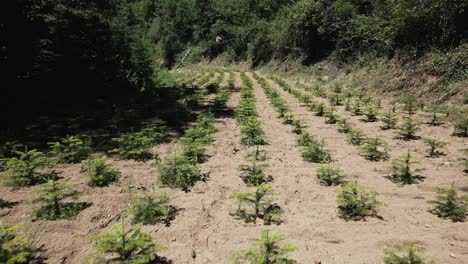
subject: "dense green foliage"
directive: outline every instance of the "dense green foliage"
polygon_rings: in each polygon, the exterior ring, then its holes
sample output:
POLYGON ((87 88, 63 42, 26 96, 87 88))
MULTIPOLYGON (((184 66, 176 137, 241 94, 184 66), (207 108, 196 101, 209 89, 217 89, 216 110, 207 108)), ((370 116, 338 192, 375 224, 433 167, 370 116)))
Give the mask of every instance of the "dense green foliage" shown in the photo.
POLYGON ((19 234, 20 229, 21 231, 21 226, 17 225, 11 226, 6 225, 0 222, 0 263, 13 264, 23 264, 30 263, 32 259, 33 251, 30 245, 28 240, 23 236, 19 234))
POLYGON ((249 239, 251 243, 254 247, 249 249, 237 252, 232 257, 233 263, 238 264, 293 264, 298 262, 287 258, 288 253, 295 251, 297 247, 291 244, 287 243, 281 246, 277 244, 286 238, 280 234, 272 234, 267 230, 261 230, 260 238, 249 239))

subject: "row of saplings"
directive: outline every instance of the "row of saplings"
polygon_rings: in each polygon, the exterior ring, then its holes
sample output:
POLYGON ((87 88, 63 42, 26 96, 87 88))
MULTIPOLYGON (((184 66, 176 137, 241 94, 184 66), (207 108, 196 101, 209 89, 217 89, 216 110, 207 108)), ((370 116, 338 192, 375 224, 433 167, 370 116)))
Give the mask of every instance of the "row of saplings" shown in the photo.
MULTIPOLYGON (((70 202, 79 198, 79 192, 64 179, 55 172, 46 169, 54 159, 59 163, 81 163, 82 171, 88 175, 88 185, 92 187, 105 187, 118 179, 120 172, 108 163, 106 156, 91 157, 91 142, 74 136, 68 136, 57 142, 49 143, 51 147, 50 153, 54 158, 34 149, 21 151, 22 145, 13 143, 8 143, 2 146, 2 156, 7 157, 1 160, 1 165, 4 184, 15 188, 40 184, 36 191, 39 198, 32 200, 43 204, 33 212, 33 218, 46 220, 75 219, 78 214, 91 204, 70 202)), ((133 204, 129 212, 132 216, 134 225, 126 230, 123 215, 121 225, 115 225, 115 230, 93 239, 97 244, 97 253, 86 260, 91 263, 102 263, 106 261, 129 263, 147 263, 156 258, 156 253, 161 248, 153 243, 151 237, 140 232, 140 224, 168 223, 174 218, 176 210, 170 203, 170 196, 164 193, 157 195, 152 192, 145 192, 133 197, 133 204), (116 258, 109 259, 107 254, 118 254, 116 258)), ((187 190, 202 177, 196 164, 203 161, 205 155, 203 146, 211 142, 211 134, 215 131, 213 114, 199 114, 195 126, 185 131, 185 135, 178 140, 183 147, 182 153, 166 159, 158 165, 161 186, 175 187, 187 190)), ((158 157, 150 152, 149 148, 162 142, 164 135, 164 127, 160 124, 154 124, 146 127, 137 132, 130 132, 113 139, 117 147, 109 152, 118 153, 122 158, 138 160, 157 159, 158 157)), ((0 259, 0 263, 30 263, 33 259, 33 251, 24 238, 15 236, 20 226, 11 227, 2 225, 0 259)), ((231 77, 228 87, 222 88, 220 94, 214 98, 213 109, 216 110, 227 101, 234 81, 231 77)), ((218 78, 214 85, 218 86, 223 78, 218 78)))
MULTIPOLYGON (((336 82, 331 91, 327 92, 324 87, 318 84, 311 86, 298 85, 303 87, 307 91, 312 91, 315 95, 329 99, 329 108, 322 102, 315 102, 311 100, 310 96, 293 89, 284 81, 276 77, 271 77, 286 91, 291 93, 296 97, 313 112, 318 116, 324 116, 326 124, 337 124, 338 132, 349 134, 348 141, 354 145, 359 145, 369 138, 362 130, 353 128, 346 118, 337 115, 335 107, 344 105, 344 110, 350 112, 356 116, 366 116, 365 122, 375 122, 379 120, 383 123, 382 130, 398 129, 398 138, 405 140, 412 140, 421 138, 416 134, 421 130, 421 122, 416 121, 414 117, 418 110, 424 111, 427 114, 428 120, 427 124, 431 126, 438 126, 444 123, 442 113, 455 117, 453 136, 468 137, 468 116, 461 111, 460 113, 452 113, 440 105, 432 105, 426 106, 425 102, 412 96, 404 96, 399 98, 394 102, 393 107, 380 116, 379 110, 382 108, 380 99, 375 100, 361 91, 355 92, 349 89, 345 90, 336 82), (399 126, 398 112, 397 108, 400 104, 401 110, 404 114, 403 121, 399 126), (353 97, 356 97, 354 104, 351 103, 353 97)), ((428 157, 437 157, 445 154, 437 150, 449 143, 435 138, 424 138, 423 141, 428 147, 428 157)), ((373 144, 379 147, 386 148, 386 143, 382 140, 372 137, 373 144)), ((468 157, 460 160, 465 168, 464 171, 468 173, 468 157)), ((376 156, 376 159, 383 159, 387 156, 376 156)), ((468 153, 468 149, 461 149, 465 154, 468 153)))

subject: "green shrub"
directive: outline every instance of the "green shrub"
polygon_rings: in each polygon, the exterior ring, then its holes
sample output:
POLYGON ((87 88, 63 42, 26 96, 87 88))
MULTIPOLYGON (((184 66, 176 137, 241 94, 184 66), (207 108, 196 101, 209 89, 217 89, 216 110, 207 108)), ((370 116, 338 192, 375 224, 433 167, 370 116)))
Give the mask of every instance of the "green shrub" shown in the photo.
POLYGON ((358 146, 362 145, 367 138, 367 137, 363 131, 358 129, 354 129, 349 133, 347 142, 353 145, 358 146))
POLYGON ((6 158, 5 163, 6 171, 4 172, 5 178, 4 182, 6 186, 20 187, 25 186, 29 186, 41 183, 45 181, 46 175, 40 172, 49 165, 50 161, 45 154, 34 149, 28 151, 26 147, 24 152, 20 151, 14 151, 14 154, 18 157, 6 158))
POLYGON ((448 144, 448 142, 442 141, 432 138, 424 138, 423 140, 425 144, 429 147, 428 152, 429 157, 436 157, 444 154, 442 153, 444 152, 439 151, 440 148, 442 148, 448 144))
POLYGON ((321 142, 316 140, 313 140, 303 147, 302 153, 302 157, 303 157, 305 161, 317 163, 328 163, 332 161, 331 155, 330 155, 329 151, 325 149, 325 144, 323 140, 321 142))
POLYGON ((375 138, 368 138, 364 141, 362 146, 361 147, 361 155, 365 157, 367 159, 372 161, 376 161, 385 160, 389 158, 387 143, 383 140, 377 137, 375 138))
POLYGON ((171 196, 166 193, 162 193, 158 195, 143 193, 145 194, 134 196, 133 198, 131 212, 133 215, 133 220, 135 223, 147 225, 153 225, 157 223, 163 223, 167 225, 174 219, 176 213, 174 207, 170 206, 171 196))
POLYGON ((454 125, 455 129, 454 131, 454 135, 461 137, 468 137, 468 116, 464 115, 466 116, 462 116, 457 119, 454 125))
POLYGON ((468 195, 459 196, 453 186, 450 188, 439 188, 437 191, 437 195, 434 200, 430 201, 433 206, 431 212, 442 218, 446 218, 450 219, 455 222, 459 221, 460 222, 464 221, 468 212, 468 195))
POLYGON ((288 259, 287 256, 289 253, 297 250, 297 247, 291 244, 285 244, 281 246, 277 244, 283 240, 284 240, 284 236, 279 234, 270 234, 268 230, 261 230, 260 237, 261 238, 249 239, 254 247, 246 250, 240 251, 236 253, 232 256, 232 260, 234 264, 293 264, 298 262, 288 259))
POLYGON ((316 103, 314 111, 316 112, 315 115, 318 116, 324 116, 325 112, 325 106, 323 102, 321 102, 317 104, 316 103))
POLYGON ((118 179, 120 172, 117 170, 112 168, 107 162, 107 156, 100 156, 102 157, 87 159, 89 160, 82 161, 81 168, 87 175, 89 179, 88 185, 92 187, 102 187, 107 186, 118 179))
POLYGON ((237 168, 242 172, 241 176, 246 184, 251 187, 254 186, 258 186, 267 181, 265 174, 263 170, 268 165, 264 164, 258 164, 254 161, 253 160, 252 165, 241 165, 237 168))
POLYGON ((377 200, 377 192, 368 189, 364 187, 359 185, 355 182, 349 182, 340 189, 337 196, 338 209, 340 210, 340 216, 347 220, 355 220, 353 221, 364 220, 368 216, 376 215, 376 210, 382 203, 377 200))
POLYGON ((424 263, 431 264, 435 264, 432 261, 428 262, 424 261, 422 257, 418 254, 423 252, 423 248, 418 246, 413 243, 403 243, 395 246, 393 250, 389 249, 385 249, 384 252, 385 253, 384 262, 386 264, 426 264, 424 263))
POLYGON ((395 183, 404 184, 412 184, 417 183, 423 179, 423 177, 417 174, 423 170, 418 168, 413 168, 414 165, 420 163, 413 160, 413 159, 411 154, 409 150, 405 155, 399 158, 394 160, 390 168, 392 173, 392 179, 395 183))
POLYGON ((347 134, 351 133, 352 129, 352 128, 350 124, 347 119, 344 118, 340 118, 337 122, 338 128, 338 132, 347 134))
POLYGON ((122 216, 122 224, 114 224, 114 230, 106 233, 100 236, 94 237, 90 239, 96 243, 96 254, 90 257, 90 263, 107 263, 136 264, 151 263, 157 258, 157 254, 162 248, 162 247, 154 243, 150 235, 141 232, 141 225, 133 225, 128 230, 124 223, 124 219, 122 216))
POLYGON ((345 182, 345 177, 342 170, 340 168, 334 167, 329 164, 324 166, 317 168, 317 177, 320 181, 321 185, 328 186, 332 186, 339 185, 345 182))
POLYGON ((118 147, 110 151, 116 153, 127 159, 141 160, 145 160, 155 158, 154 154, 150 153, 148 149, 162 142, 164 138, 164 126, 152 124, 141 130, 137 132, 133 132, 124 134, 117 138, 111 139, 118 144, 118 147))
POLYGON ((261 123, 255 118, 248 118, 245 123, 241 125, 241 135, 242 133, 241 143, 247 146, 264 145, 266 144, 266 141, 264 137, 264 133, 261 127, 261 123))
POLYGON ((67 220, 75 219, 78 214, 85 208, 85 204, 81 203, 76 203, 72 202, 66 203, 62 201, 69 198, 76 200, 79 194, 74 188, 74 186, 70 186, 65 180, 50 180, 42 185, 35 192, 40 196, 32 201, 42 203, 42 206, 33 212, 33 216, 36 218, 46 220, 50 220, 69 219, 67 220))
POLYGON ((20 225, 16 225, 10 226, 4 224, 0 221, 0 263, 11 264, 23 264, 32 263, 33 255, 33 251, 27 238, 19 234, 22 228, 20 225))
POLYGON ((370 105, 371 106, 367 106, 364 111, 364 114, 367 118, 366 122, 373 122, 377 121, 377 117, 379 113, 378 109, 374 106, 370 105))
POLYGON ((328 124, 335 124, 337 122, 338 118, 338 117, 335 113, 336 108, 332 107, 328 109, 327 110, 325 114, 325 119, 326 117, 325 123, 328 124))
POLYGON ((188 191, 190 187, 194 186, 197 181, 201 180, 201 173, 197 165, 195 165, 189 161, 186 157, 182 156, 173 156, 165 159, 162 163, 158 165, 159 179, 160 183, 164 186, 167 186, 171 188, 180 188, 185 191, 188 191))
POLYGON ((58 142, 52 142, 48 143, 51 147, 50 153, 58 158, 58 163, 78 163, 87 158, 91 150, 90 142, 86 140, 83 140, 77 137, 72 136, 68 136, 63 138, 58 142))
POLYGON ((262 184, 257 186, 255 192, 243 193, 238 193, 230 195, 229 198, 237 200, 239 203, 239 205, 235 215, 243 219, 247 222, 256 222, 257 218, 263 219, 266 225, 273 223, 279 224, 281 221, 282 210, 276 205, 271 203, 271 196, 274 195, 270 185, 262 184), (252 209, 253 213, 249 213, 246 209, 243 208, 243 204, 253 207, 252 209))
POLYGON ((400 128, 400 132, 399 133, 402 139, 405 140, 417 139, 418 138, 416 134, 417 132, 421 130, 419 126, 412 118, 413 117, 405 117, 403 123, 400 128))
POLYGON ((397 127, 398 120, 397 115, 396 113, 392 111, 389 111, 385 113, 381 119, 384 124, 382 127, 383 130, 393 129, 397 127))

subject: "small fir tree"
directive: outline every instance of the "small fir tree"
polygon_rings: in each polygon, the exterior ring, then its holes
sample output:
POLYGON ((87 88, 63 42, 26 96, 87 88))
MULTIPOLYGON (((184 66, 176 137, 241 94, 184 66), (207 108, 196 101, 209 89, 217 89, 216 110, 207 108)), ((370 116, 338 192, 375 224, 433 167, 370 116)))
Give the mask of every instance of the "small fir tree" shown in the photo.
POLYGON ((40 172, 49 165, 50 161, 45 154, 34 149, 29 151, 26 146, 24 151, 14 151, 15 157, 7 158, 5 164, 6 170, 4 173, 6 177, 4 183, 7 186, 20 187, 25 186, 29 186, 41 183, 45 181, 47 176, 40 172))
POLYGON ((338 132, 348 134, 352 131, 352 128, 350 124, 347 119, 343 118, 340 118, 337 122, 338 128, 338 132))
POLYGON ((376 161, 385 160, 389 158, 387 143, 383 140, 377 137, 373 138, 367 138, 364 142, 364 143, 361 147, 361 155, 362 155, 367 159, 372 161, 376 161))
POLYGON ((325 149, 325 144, 323 140, 321 141, 313 140, 303 147, 302 156, 303 157, 305 161, 317 163, 328 163, 332 161, 331 155, 327 149, 325 149))
POLYGON ((398 245, 397 245, 392 249, 385 249, 384 252, 385 253, 384 262, 386 264, 435 264, 432 261, 426 262, 419 254, 425 250, 423 248, 413 243, 403 243, 398 245))
POLYGON ((249 187, 258 186, 267 181, 264 171, 264 169, 269 165, 265 164, 257 164, 255 160, 254 162, 253 160, 252 165, 241 165, 237 168, 242 172, 241 178, 242 177, 244 181, 249 187))
POLYGON ((367 138, 367 137, 363 131, 358 129, 352 129, 348 136, 348 143, 353 144, 351 145, 359 146, 363 144, 367 138))
POLYGON ((0 222, 0 263, 11 264, 25 264, 32 263, 34 250, 32 248, 27 238, 20 234, 22 227, 21 225, 14 225, 12 226, 6 225, 0 222))
POLYGON ((382 127, 383 130, 394 129, 397 127, 398 120, 397 115, 394 111, 386 111, 381 119, 384 124, 382 127))
POLYGON ((442 141, 432 138, 424 138, 423 140, 425 144, 429 147, 428 152, 428 156, 431 157, 436 157, 444 154, 439 150, 448 144, 448 142, 442 141))
POLYGON ((404 185, 405 184, 413 184, 417 183, 423 179, 423 177, 417 174, 423 170, 419 168, 414 168, 414 166, 420 162, 414 160, 409 150, 405 155, 393 161, 393 163, 390 168, 392 175, 392 180, 396 183, 404 185))
POLYGON ((416 139, 419 137, 415 134, 421 130, 418 124, 414 121, 412 117, 405 117, 402 125, 401 125, 399 134, 403 140, 409 140, 416 139))
POLYGON ((461 137, 468 137, 468 116, 464 115, 466 116, 462 116, 457 119, 454 125, 455 129, 454 131, 454 135, 461 137))
POLYGON ((174 207, 170 205, 171 197, 168 193, 163 193, 156 195, 153 193, 144 193, 133 197, 132 204, 131 212, 133 215, 133 220, 135 223, 147 225, 153 225, 157 223, 163 223, 167 225, 175 218, 175 211, 174 207))
POLYGON ((368 189, 364 187, 359 185, 355 182, 349 182, 340 189, 337 198, 338 208, 340 212, 341 217, 347 220, 352 220, 356 221, 363 220, 368 216, 376 215, 376 210, 382 203, 377 200, 377 192, 368 189))
POLYGON ((456 191, 453 186, 449 188, 439 188, 437 191, 437 195, 434 200, 430 201, 433 206, 431 212, 442 218, 446 218, 450 219, 455 222, 463 222, 465 219, 468 212, 468 195, 458 195, 456 191))
POLYGON ((340 185, 345 182, 346 177, 344 176, 343 172, 340 168, 334 167, 329 164, 318 168, 316 172, 317 173, 317 177, 320 181, 320 184, 326 186, 331 186, 340 185))
POLYGON ((78 137, 72 136, 68 136, 63 138, 58 142, 54 142, 48 143, 50 145, 51 149, 50 153, 58 158, 58 163, 78 163, 87 158, 91 150, 91 145, 89 140, 84 140, 78 137))
POLYGON ((379 113, 378 109, 374 106, 372 105, 370 105, 366 107, 364 111, 364 114, 367 118, 366 122, 375 122, 377 121, 377 117, 379 113))
POLYGON ((291 244, 283 244, 281 247, 279 244, 285 237, 279 234, 270 234, 268 230, 261 230, 260 238, 249 239, 254 247, 246 250, 240 251, 236 253, 232 256, 232 260, 234 264, 294 264, 298 262, 288 259, 287 255, 291 252, 296 251, 297 247, 291 244))
POLYGON ((103 187, 107 186, 118 179, 120 172, 112 167, 108 164, 106 156, 102 156, 97 158, 93 158, 83 161, 81 165, 82 170, 86 173, 89 179, 88 185, 92 187, 103 187))
POLYGON ((160 183, 164 186, 167 186, 171 188, 180 188, 185 191, 188 191, 197 181, 201 180, 201 173, 198 167, 190 162, 186 157, 182 156, 173 156, 165 159, 162 163, 158 165, 159 179, 160 183))

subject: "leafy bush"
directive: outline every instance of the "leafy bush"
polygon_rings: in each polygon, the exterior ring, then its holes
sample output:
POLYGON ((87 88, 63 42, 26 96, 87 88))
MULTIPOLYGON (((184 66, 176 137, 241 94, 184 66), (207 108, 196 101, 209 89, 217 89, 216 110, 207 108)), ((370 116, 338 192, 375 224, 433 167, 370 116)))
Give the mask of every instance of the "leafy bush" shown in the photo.
POLYGON ((448 142, 442 141, 432 138, 424 138, 423 140, 425 144, 429 147, 428 152, 429 157, 435 157, 443 154, 444 153, 438 150, 443 147, 448 144, 448 142))
POLYGON ((255 192, 243 193, 238 193, 230 195, 229 198, 237 200, 239 204, 238 208, 235 214, 239 217, 243 219, 247 222, 256 222, 257 218, 263 219, 266 225, 273 223, 279 224, 281 221, 282 210, 276 205, 271 203, 270 197, 274 194, 272 190, 270 185, 262 184, 257 186, 255 192), (248 213, 247 210, 242 207, 243 204, 253 207, 253 213, 248 213))
POLYGON ((450 219, 455 222, 459 221, 460 222, 464 221, 468 212, 468 195, 459 196, 453 186, 450 188, 439 188, 437 191, 437 195, 434 200, 430 201, 433 206, 431 212, 442 218, 446 218, 450 219))
POLYGON ((10 226, 4 224, 0 221, 0 263, 13 264, 24 264, 31 263, 33 256, 33 250, 30 245, 27 239, 19 234, 22 228, 20 225, 16 225, 10 226))
POLYGON ((201 180, 201 173, 197 165, 195 165, 189 161, 186 157, 182 156, 173 156, 165 159, 162 163, 158 165, 159 179, 160 183, 164 186, 167 186, 171 188, 180 188, 185 191, 189 191, 187 190, 194 185, 197 181, 201 180))
POLYGON ((26 147, 24 152, 20 151, 14 151, 14 154, 18 157, 7 158, 5 164, 6 170, 4 173, 6 177, 5 180, 5 185, 17 187, 34 185, 46 181, 46 176, 40 172, 49 165, 50 161, 45 154, 34 149, 28 151, 26 147))
POLYGON ((382 127, 383 130, 393 129, 396 128, 398 121, 397 114, 393 111, 390 110, 385 113, 381 119, 384 124, 382 127))
POLYGON ((364 143, 367 138, 367 137, 363 131, 358 129, 353 129, 349 134, 347 139, 350 144, 359 146, 364 143))
POLYGON ((150 153, 148 149, 162 142, 164 135, 164 128, 160 125, 149 125, 140 131, 128 133, 124 134, 117 138, 111 139, 118 144, 118 147, 110 151, 116 153, 127 159, 141 160, 145 160, 155 158, 154 154, 150 153))
POLYGON ((298 262, 287 258, 288 253, 298 250, 294 245, 290 244, 285 244, 281 246, 277 244, 281 241, 284 240, 284 236, 279 234, 270 234, 268 230, 261 230, 260 238, 250 239, 250 240, 254 247, 249 249, 238 252, 232 256, 232 260, 234 264, 293 264, 298 262))
POLYGON ((423 248, 418 246, 413 243, 403 243, 395 246, 394 250, 389 249, 385 249, 384 252, 385 253, 384 262, 386 264, 422 264, 429 263, 435 264, 432 261, 428 262, 424 261, 422 257, 418 254, 423 252, 423 248))
POLYGON ((122 225, 114 224, 114 230, 106 233, 100 236, 94 237, 91 240, 95 242, 97 251, 95 255, 91 256, 91 263, 123 263, 133 264, 152 263, 157 257, 157 253, 163 248, 155 243, 154 243, 150 235, 141 232, 141 225, 136 225, 132 226, 127 230, 124 222, 124 218, 122 216, 122 225))
POLYGON ((402 139, 405 140, 417 139, 416 133, 421 130, 419 126, 412 118, 413 117, 406 117, 405 116, 404 121, 400 128, 400 132, 399 133, 402 139))
POLYGON ((461 137, 468 137, 468 116, 464 115, 466 116, 462 116, 457 119, 454 125, 455 129, 454 131, 454 135, 461 137))
POLYGON ((316 172, 317 172, 317 177, 320 181, 321 185, 328 186, 332 186, 339 185, 345 182, 345 177, 342 170, 340 168, 334 167, 333 167, 329 164, 318 168, 316 172))
POLYGON ((64 180, 49 180, 48 182, 41 185, 35 192, 40 196, 32 201, 42 203, 42 206, 33 212, 33 217, 46 220, 50 220, 69 219, 67 220, 75 219, 78 214, 85 208, 85 204, 81 203, 64 203, 62 201, 68 198, 75 200, 78 198, 79 193, 64 180))
POLYGON ((131 212, 133 215, 133 220, 135 223, 147 225, 153 225, 157 223, 163 223, 167 225, 174 219, 175 215, 175 209, 169 204, 171 200, 171 196, 165 193, 157 195, 145 193, 146 194, 138 195, 133 198, 131 212))
POLYGON ((118 179, 120 172, 117 170, 112 168, 107 162, 107 156, 100 156, 102 157, 87 159, 89 160, 82 161, 81 168, 87 175, 89 179, 88 185, 92 187, 102 187, 107 186, 118 179))
POLYGON ((253 160, 252 165, 241 165, 237 168, 242 172, 241 176, 246 184, 251 187, 254 186, 258 186, 265 182, 267 180, 263 169, 268 166, 265 164, 258 164, 254 161, 253 160))
POLYGON ((51 154, 57 156, 59 163, 78 163, 87 158, 91 150, 90 141, 88 140, 83 140, 77 137, 73 136, 68 136, 63 138, 58 142, 52 142, 48 143, 51 147, 51 154))
POLYGON ((372 216, 376 214, 376 210, 382 203, 377 200, 377 192, 368 189, 364 187, 359 185, 355 182, 349 182, 340 189, 337 198, 338 208, 340 211, 340 216, 347 220, 355 220, 353 221, 364 220, 368 215, 372 216))
POLYGON ((376 161, 385 160, 389 158, 387 143, 383 140, 377 137, 375 138, 368 138, 362 143, 364 143, 361 147, 361 155, 362 155, 367 159, 372 161, 376 161))
POLYGON ((404 184, 412 184, 417 183, 423 179, 423 177, 416 174, 423 170, 418 168, 414 169, 413 165, 420 163, 413 160, 413 159, 409 150, 405 155, 393 161, 393 163, 390 168, 392 172, 392 179, 395 183, 404 184))
POLYGON ((303 157, 305 161, 317 163, 327 163, 332 161, 331 155, 330 155, 329 151, 325 149, 325 144, 323 140, 321 142, 316 140, 313 140, 303 147, 302 153, 302 157, 303 157))

